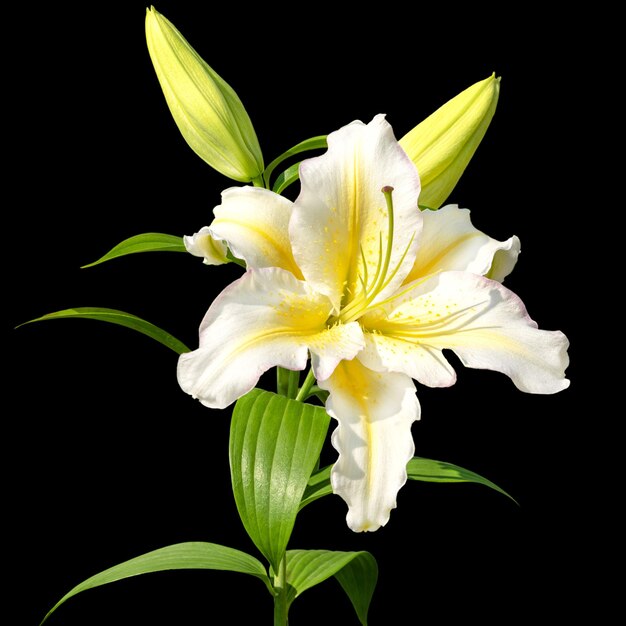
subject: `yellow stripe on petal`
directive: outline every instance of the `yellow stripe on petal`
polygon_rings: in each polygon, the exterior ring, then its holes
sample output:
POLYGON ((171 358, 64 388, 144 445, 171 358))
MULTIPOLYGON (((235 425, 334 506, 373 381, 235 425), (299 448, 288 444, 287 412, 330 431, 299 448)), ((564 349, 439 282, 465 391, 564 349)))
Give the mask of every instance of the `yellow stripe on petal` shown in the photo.
POLYGON ((441 271, 458 270, 484 275, 491 271, 495 272, 493 278, 500 281, 514 268, 520 248, 517 236, 503 242, 495 240, 474 227, 471 222, 469 209, 460 209, 455 205, 448 205, 436 211, 423 211, 423 228, 417 255, 412 269, 405 280, 407 284, 415 280, 441 271), (498 261, 497 266, 494 262, 497 256, 498 261))
POLYGON ((368 124, 354 122, 328 135, 328 151, 323 155, 303 161, 300 168, 302 190, 295 202, 290 228, 294 256, 307 281, 318 291, 331 298, 336 314, 361 294, 365 285, 371 290, 383 259, 387 260, 388 274, 380 277, 380 288, 375 291, 379 299, 383 299, 400 285, 412 266, 422 220, 417 204, 420 186, 416 169, 399 145, 383 115, 378 115, 368 124), (393 187, 394 220, 390 220, 385 196, 381 190, 386 187, 393 187))
POLYGON ((331 308, 328 298, 315 292, 305 283, 296 279, 290 272, 277 268, 264 268, 257 270, 250 270, 224 290, 211 305, 200 327, 200 345, 198 349, 181 355, 178 364, 178 381, 183 390, 211 408, 224 408, 253 388, 263 373, 275 365, 292 370, 306 369, 310 350, 313 356, 313 367, 328 376, 340 359, 351 358, 362 349, 364 341, 358 324, 337 325, 328 330, 326 322, 331 308))
POLYGON ((450 271, 434 275, 411 286, 397 299, 370 313, 359 321, 368 332, 366 346, 362 359, 370 367, 404 372, 425 385, 440 386, 454 382, 451 369, 441 351, 445 349, 453 349, 465 366, 502 372, 508 376, 520 390, 532 393, 554 393, 566 388, 570 384, 566 377, 568 339, 561 332, 540 330, 528 314, 521 300, 498 282, 468 272, 450 271))
POLYGON ((338 364, 345 359, 351 360, 364 348, 365 344, 362 330, 359 324, 355 322, 345 324, 336 324, 325 330, 307 339, 307 343, 311 356, 312 365, 315 376, 318 381, 324 381, 334 372, 338 364))
POLYGON ((341 362, 327 380, 318 382, 319 386, 331 392, 326 404, 327 412, 339 422, 332 436, 332 444, 339 453, 339 457, 332 470, 331 481, 334 493, 342 497, 348 506, 347 524, 354 531, 373 531, 386 524, 392 509, 396 507, 396 494, 407 480, 406 465, 415 452, 410 425, 419 418, 420 410, 413 383, 407 375, 395 373, 381 373, 370 370, 356 360, 341 362))
POLYGON ((215 218, 210 227, 213 236, 227 242, 234 255, 245 260, 249 268, 277 267, 290 271, 296 278, 301 279, 302 275, 293 257, 288 232, 288 226, 293 204, 290 200, 263 188, 251 187, 233 187, 222 192, 222 204, 214 209, 215 218))

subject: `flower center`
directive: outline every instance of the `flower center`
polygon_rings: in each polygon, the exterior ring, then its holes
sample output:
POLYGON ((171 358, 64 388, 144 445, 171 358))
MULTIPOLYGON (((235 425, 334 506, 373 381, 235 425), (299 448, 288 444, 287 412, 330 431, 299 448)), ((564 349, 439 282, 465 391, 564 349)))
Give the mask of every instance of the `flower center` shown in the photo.
POLYGON ((391 282, 400 268, 407 254, 414 239, 413 235, 397 264, 391 269, 391 260, 393 248, 394 230, 394 212, 392 195, 393 187, 385 185, 381 190, 385 198, 387 209, 387 228, 386 241, 384 241, 383 231, 379 232, 379 241, 378 258, 375 272, 373 277, 369 276, 366 256, 362 245, 360 245, 360 252, 363 270, 358 276, 359 291, 355 295, 341 310, 339 314, 329 319, 329 325, 336 323, 347 323, 357 320, 367 312, 389 301, 389 299, 374 303, 375 299, 391 282))

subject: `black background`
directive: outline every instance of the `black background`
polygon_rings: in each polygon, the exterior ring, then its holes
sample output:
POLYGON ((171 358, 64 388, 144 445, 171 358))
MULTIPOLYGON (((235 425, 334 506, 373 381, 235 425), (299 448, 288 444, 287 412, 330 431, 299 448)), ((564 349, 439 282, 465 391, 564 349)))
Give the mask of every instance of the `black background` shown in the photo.
MULTIPOLYGON (((581 519, 590 512, 591 488, 580 466, 587 413, 580 412, 585 376, 576 298, 582 258, 580 130, 573 132, 572 120, 583 120, 586 104, 580 85, 588 57, 577 25, 518 10, 433 14, 390 4, 343 15, 332 6, 307 4, 245 10, 243 6, 162 0, 157 6, 240 96, 255 126, 267 162, 302 139, 384 112, 399 137, 459 91, 494 72, 503 77, 499 107, 486 137, 450 200, 471 209, 474 224, 499 240, 518 234, 524 252, 506 284, 520 295, 541 328, 563 330, 571 339, 570 389, 554 396, 523 395, 502 374, 457 368, 459 380, 452 389, 418 389, 423 419, 413 427, 417 455, 453 462, 489 477, 518 499, 520 507, 495 492, 476 485, 406 484, 388 526, 373 534, 354 534, 346 528, 344 503, 336 496, 322 499, 299 515, 291 547, 371 551, 378 560, 381 578, 370 610, 371 624, 509 622, 521 619, 557 622, 586 608, 589 592, 582 591, 588 549, 581 519)), ((175 382, 176 355, 148 338, 119 327, 84 320, 41 323, 12 330, 15 325, 54 310, 79 306, 115 307, 148 319, 194 347, 199 322, 216 293, 239 273, 235 267, 208 268, 190 255, 163 253, 139 255, 80 270, 124 238, 147 231, 190 234, 209 222, 221 190, 233 183, 208 168, 185 144, 171 118, 147 54, 143 28, 145 3, 135 1, 38 10, 10 21, 22 43, 11 52, 6 124, 12 158, 7 168, 11 217, 5 287, 9 295, 8 354, 5 477, 11 578, 8 608, 22 624, 36 624, 63 593, 90 575, 149 550, 182 541, 212 541, 257 554, 239 522, 230 490, 227 451, 229 412, 211 412, 185 395, 175 382)), ((237 574, 194 571, 152 574, 80 594, 57 611, 49 624, 154 624, 271 623, 272 601, 260 582, 237 574)), ((340 587, 331 579, 297 599, 290 614, 293 625, 358 623, 340 587)))

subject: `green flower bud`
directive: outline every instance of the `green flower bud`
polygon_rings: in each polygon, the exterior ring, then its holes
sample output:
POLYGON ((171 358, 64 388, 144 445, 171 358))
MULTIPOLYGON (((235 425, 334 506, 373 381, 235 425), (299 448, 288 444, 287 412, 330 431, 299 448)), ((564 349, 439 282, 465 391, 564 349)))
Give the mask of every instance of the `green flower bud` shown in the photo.
POLYGON ((256 134, 246 110, 234 90, 198 55, 172 23, 151 7, 146 14, 146 36, 149 53, 166 100, 175 122, 190 147, 209 165, 227 177, 242 182, 249 182, 259 177, 264 169, 263 158, 256 134))
POLYGON ((422 184, 419 200, 420 205, 432 208, 439 208, 449 195, 457 183, 483 137, 495 112, 499 95, 500 81, 493 73, 490 77, 474 84, 446 103, 403 137, 399 143, 417 167, 422 184))

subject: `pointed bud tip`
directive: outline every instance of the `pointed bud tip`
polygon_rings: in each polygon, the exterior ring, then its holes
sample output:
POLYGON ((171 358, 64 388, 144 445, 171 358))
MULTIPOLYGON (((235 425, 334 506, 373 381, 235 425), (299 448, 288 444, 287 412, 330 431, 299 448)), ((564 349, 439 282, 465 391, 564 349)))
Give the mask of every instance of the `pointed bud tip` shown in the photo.
POLYGON ((165 19, 163 15, 158 12, 154 6, 155 5, 151 5, 146 8, 146 22, 150 21, 154 24, 161 25, 165 19))
POLYGON ((496 88, 500 88, 499 87, 501 80, 501 76, 497 76, 496 72, 494 71, 488 79, 488 80, 496 82, 495 83, 496 88))

